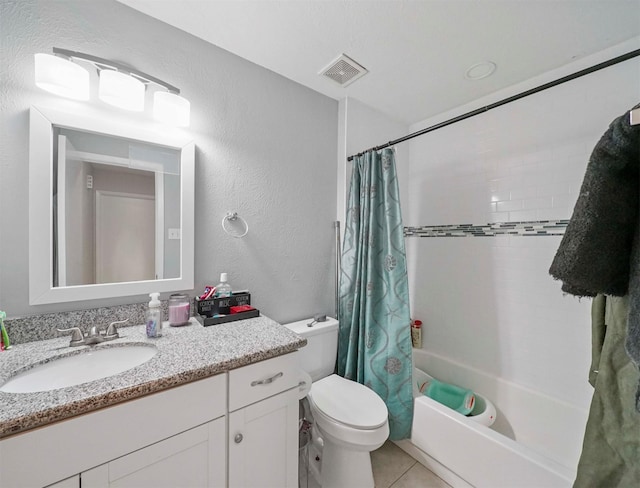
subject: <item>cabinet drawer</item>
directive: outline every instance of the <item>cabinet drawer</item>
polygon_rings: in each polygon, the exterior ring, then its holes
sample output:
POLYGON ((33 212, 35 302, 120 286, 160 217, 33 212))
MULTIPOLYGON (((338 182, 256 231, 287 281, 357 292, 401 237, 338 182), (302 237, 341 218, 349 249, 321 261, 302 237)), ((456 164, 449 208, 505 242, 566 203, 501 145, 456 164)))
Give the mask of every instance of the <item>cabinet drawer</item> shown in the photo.
POLYGON ((296 352, 270 359, 229 371, 229 412, 289 389, 298 385, 299 380, 297 356, 296 352))

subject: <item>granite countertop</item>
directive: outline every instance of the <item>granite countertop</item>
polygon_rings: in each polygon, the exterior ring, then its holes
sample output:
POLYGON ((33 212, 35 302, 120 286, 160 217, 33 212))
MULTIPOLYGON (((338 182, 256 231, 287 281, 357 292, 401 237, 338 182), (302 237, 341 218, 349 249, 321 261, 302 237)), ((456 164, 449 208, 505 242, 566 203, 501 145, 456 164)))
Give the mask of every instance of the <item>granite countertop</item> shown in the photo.
POLYGON ((69 347, 70 336, 16 345, 12 349, 0 353, 0 385, 4 383, 18 372, 32 365, 47 362, 53 358, 77 354, 91 348, 98 349, 135 344, 156 346, 158 352, 154 357, 139 366, 109 377, 75 386, 34 393, 0 393, 0 438, 118 403, 294 351, 305 345, 306 340, 269 318, 261 317, 206 327, 192 318, 189 326, 171 327, 165 322, 162 338, 147 338, 144 325, 119 328, 120 338, 93 346, 69 347))

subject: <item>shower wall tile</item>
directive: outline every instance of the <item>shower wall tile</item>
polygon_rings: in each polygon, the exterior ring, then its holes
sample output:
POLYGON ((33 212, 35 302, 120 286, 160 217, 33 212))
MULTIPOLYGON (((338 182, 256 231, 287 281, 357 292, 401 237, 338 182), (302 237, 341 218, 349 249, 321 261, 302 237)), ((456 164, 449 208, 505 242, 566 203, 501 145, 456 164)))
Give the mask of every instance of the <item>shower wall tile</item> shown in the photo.
POLYGON ((570 195, 556 195, 551 198, 551 206, 554 208, 568 208, 574 205, 576 198, 570 195))
MULTIPOLYGON (((586 409, 592 392, 586 380, 590 359, 590 301, 562 294, 560 284, 547 274, 565 228, 561 226, 540 235, 536 227, 542 220, 565 225, 571 217, 591 151, 612 120, 637 103, 637 88, 640 84, 640 62, 634 59, 429 133, 411 141, 407 196, 402 200, 409 271, 412 317, 423 320, 423 341, 425 349, 586 409)), ((433 120, 410 127, 416 131, 439 121, 433 120)))
POLYGON ((509 192, 510 198, 515 199, 530 199, 538 196, 538 192, 536 188, 532 186, 525 186, 525 187, 514 189, 509 192))
POLYGON ((522 200, 524 209, 544 209, 552 207, 552 197, 539 197, 537 198, 530 198, 522 200))
POLYGON ((496 211, 501 212, 521 210, 523 206, 523 200, 516 200, 512 201, 510 200, 508 201, 498 201, 496 211))

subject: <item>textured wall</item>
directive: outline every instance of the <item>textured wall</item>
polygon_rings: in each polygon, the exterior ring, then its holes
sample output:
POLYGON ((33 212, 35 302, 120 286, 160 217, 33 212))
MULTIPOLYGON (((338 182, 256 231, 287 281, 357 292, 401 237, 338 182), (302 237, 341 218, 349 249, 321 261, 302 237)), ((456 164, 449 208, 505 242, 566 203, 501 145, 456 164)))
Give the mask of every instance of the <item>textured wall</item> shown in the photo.
MULTIPOLYGON (((79 51, 128 64, 179 87, 192 104, 191 134, 196 144, 196 191, 195 280, 196 290, 218 281, 219 272, 226 271, 234 288, 250 288, 256 306, 269 316, 282 322, 333 310, 333 223, 336 211, 337 102, 114 1, 0 1, 1 36, 0 101, 2 128, 0 135, 0 308, 15 316, 145 301, 143 296, 39 306, 28 306, 28 110, 30 105, 57 105, 62 109, 83 111, 84 103, 63 101, 36 88, 33 82, 33 54, 57 47, 79 51), (221 220, 227 211, 236 211, 249 222, 250 232, 244 239, 231 238, 222 231, 221 220)), ((94 87, 91 104, 98 104, 94 87)))

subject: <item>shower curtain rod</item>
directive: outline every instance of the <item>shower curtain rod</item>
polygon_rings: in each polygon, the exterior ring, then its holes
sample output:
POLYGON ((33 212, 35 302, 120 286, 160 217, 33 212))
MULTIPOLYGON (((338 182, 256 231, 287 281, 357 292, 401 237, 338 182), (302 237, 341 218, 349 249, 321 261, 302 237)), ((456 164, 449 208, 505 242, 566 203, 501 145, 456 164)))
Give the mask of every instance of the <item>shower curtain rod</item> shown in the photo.
POLYGON ((640 49, 624 54, 582 70, 520 93, 452 118, 434 125, 407 135, 379 146, 373 147, 367 150, 348 157, 347 160, 350 161, 356 156, 360 156, 369 151, 383 149, 400 143, 469 118, 486 112, 490 110, 561 84, 614 65, 638 56, 640 56, 640 49))

